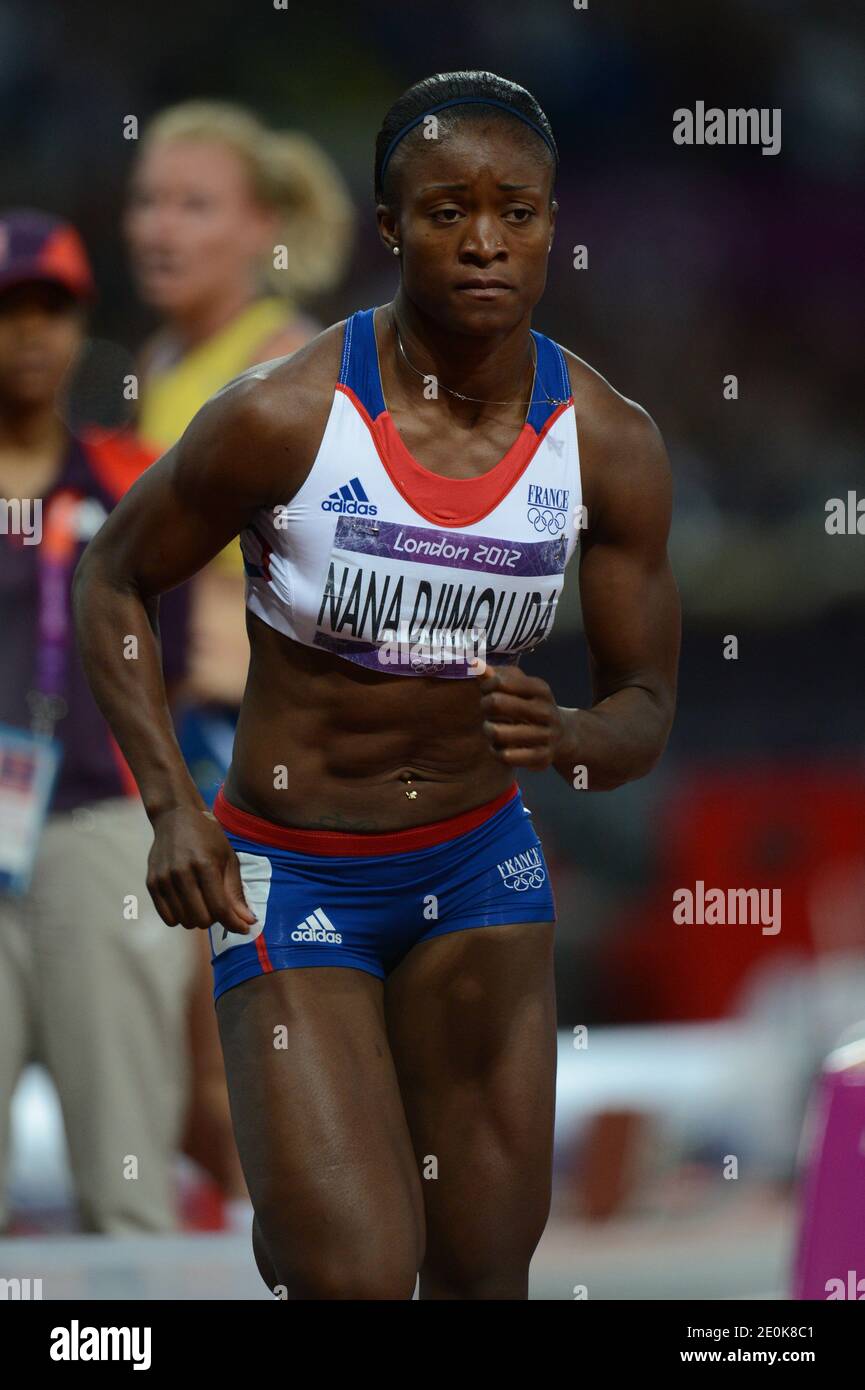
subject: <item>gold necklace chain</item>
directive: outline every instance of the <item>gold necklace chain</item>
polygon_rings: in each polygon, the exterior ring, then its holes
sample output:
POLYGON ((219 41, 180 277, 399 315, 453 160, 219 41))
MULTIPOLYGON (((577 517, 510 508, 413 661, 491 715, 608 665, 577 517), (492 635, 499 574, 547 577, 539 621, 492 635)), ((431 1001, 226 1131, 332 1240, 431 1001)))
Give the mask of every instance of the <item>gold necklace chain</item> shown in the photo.
MULTIPOLYGON (((518 404, 530 406, 537 403, 541 403, 559 405, 565 402, 551 397, 546 393, 541 397, 533 398, 528 401, 492 401, 469 396, 449 388, 436 378, 437 386, 458 399, 469 402, 502 406, 507 406, 518 404)), ((399 350, 406 363, 413 372, 428 382, 432 374, 423 372, 414 366, 406 354, 395 318, 392 313, 392 321, 399 350)), ((532 336, 531 341, 533 353, 533 383, 536 378, 537 366, 537 344, 532 336)))

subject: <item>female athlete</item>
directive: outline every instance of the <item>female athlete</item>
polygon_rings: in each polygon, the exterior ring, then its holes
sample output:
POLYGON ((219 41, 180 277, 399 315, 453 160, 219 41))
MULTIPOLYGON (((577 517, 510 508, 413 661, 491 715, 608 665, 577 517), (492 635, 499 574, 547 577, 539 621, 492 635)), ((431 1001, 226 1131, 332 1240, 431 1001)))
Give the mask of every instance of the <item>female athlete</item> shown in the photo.
POLYGON ((552 956, 555 909, 541 847, 513 776, 517 768, 553 768, 575 787, 603 791, 646 774, 659 759, 672 724, 680 611, 666 553, 671 487, 666 454, 653 421, 583 362, 529 326, 544 287, 554 225, 557 152, 547 118, 528 91, 490 73, 438 74, 409 89, 386 116, 375 150, 380 239, 401 270, 394 301, 335 324, 289 358, 252 368, 211 399, 172 449, 131 489, 91 543, 76 576, 77 633, 93 688, 135 774, 154 832, 148 886, 166 924, 211 931, 217 1012, 238 1146, 255 1212, 252 1247, 268 1287, 291 1299, 411 1299, 419 1272, 421 1299, 526 1299, 530 1259, 547 1221, 551 1182, 556 1036, 552 956), (211 815, 196 792, 175 741, 159 677, 158 596, 193 575, 239 532, 244 555, 251 662, 231 765, 211 815), (550 631, 566 564, 579 542, 581 595, 594 691, 591 709, 560 708, 546 682, 523 673, 518 660, 550 631))

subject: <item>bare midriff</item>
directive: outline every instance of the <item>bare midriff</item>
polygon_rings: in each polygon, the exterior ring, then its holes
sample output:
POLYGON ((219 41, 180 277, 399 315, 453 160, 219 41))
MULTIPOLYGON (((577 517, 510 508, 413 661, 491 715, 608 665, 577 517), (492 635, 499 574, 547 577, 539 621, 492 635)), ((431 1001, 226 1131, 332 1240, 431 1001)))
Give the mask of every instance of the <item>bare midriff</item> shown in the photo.
POLYGON ((494 758, 482 729, 481 694, 475 679, 386 675, 295 642, 248 613, 251 661, 235 739, 233 760, 223 785, 226 799, 241 810, 284 826, 373 833, 396 831, 455 816, 491 801, 514 784, 514 771, 494 758))

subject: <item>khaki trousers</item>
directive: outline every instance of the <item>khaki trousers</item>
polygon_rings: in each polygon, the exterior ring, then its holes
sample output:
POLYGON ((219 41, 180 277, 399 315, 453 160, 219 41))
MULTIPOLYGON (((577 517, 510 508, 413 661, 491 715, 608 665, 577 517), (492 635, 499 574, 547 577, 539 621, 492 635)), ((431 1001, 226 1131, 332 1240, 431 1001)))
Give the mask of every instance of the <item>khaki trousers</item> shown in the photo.
POLYGON ((166 926, 156 914, 144 884, 152 831, 138 798, 112 798, 75 811, 50 815, 44 830, 31 889, 24 898, 0 895, 0 1230, 6 1219, 4 1194, 10 1132, 10 1101, 21 1071, 30 1060, 43 1063, 53 1078, 62 1105, 70 1162, 84 1230, 117 1234, 176 1230, 174 1167, 187 1097, 189 1068, 186 1005, 194 967, 194 934, 166 926))

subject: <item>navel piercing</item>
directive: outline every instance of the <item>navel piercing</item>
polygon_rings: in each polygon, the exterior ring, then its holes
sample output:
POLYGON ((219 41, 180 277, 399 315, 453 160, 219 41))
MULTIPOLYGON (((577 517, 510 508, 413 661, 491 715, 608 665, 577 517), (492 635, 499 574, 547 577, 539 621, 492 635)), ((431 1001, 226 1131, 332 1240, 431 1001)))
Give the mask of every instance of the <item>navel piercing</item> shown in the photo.
MULTIPOLYGON (((406 790, 405 794, 407 798, 412 799, 416 799, 418 794, 416 790, 406 790)), ((407 778, 406 781, 410 786, 411 784, 412 778, 407 778)))

